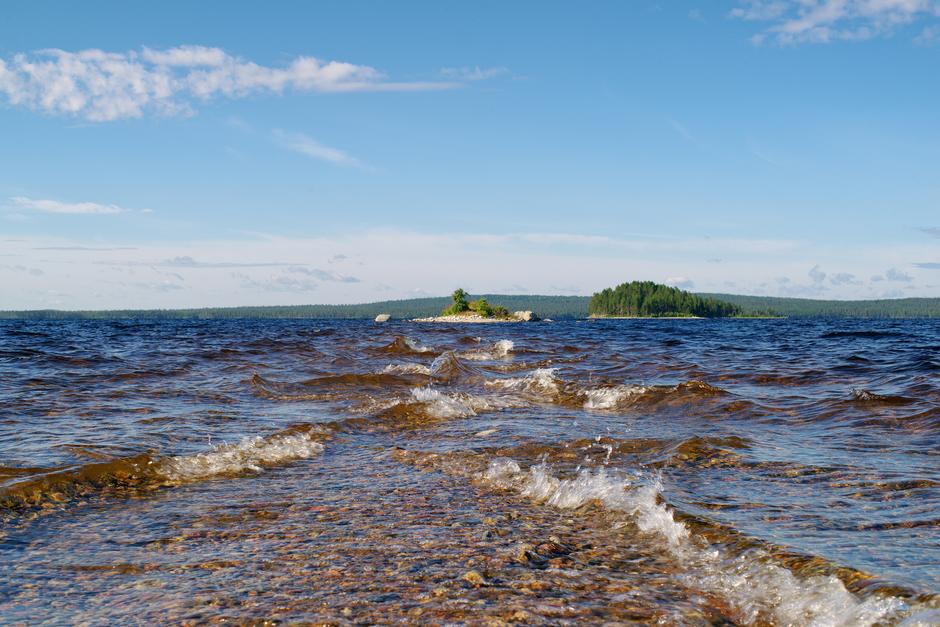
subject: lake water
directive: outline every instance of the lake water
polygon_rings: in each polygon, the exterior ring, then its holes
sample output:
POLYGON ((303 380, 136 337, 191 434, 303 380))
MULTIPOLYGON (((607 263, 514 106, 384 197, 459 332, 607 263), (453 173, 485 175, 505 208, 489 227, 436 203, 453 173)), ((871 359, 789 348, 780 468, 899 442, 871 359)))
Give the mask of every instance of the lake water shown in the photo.
POLYGON ((548 624, 600 623, 806 625, 940 625, 940 321, 730 320, 627 320, 465 325, 300 320, 0 322, 0 623, 77 623, 252 622, 548 624))

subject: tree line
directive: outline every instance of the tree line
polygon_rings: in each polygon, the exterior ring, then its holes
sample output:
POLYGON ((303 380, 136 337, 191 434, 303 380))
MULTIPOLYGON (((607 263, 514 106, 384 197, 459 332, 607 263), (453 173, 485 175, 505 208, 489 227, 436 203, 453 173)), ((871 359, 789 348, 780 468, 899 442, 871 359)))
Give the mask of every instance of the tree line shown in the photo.
POLYGON ((741 315, 742 311, 739 306, 720 300, 701 297, 677 288, 648 281, 634 281, 602 290, 591 297, 589 304, 589 314, 597 316, 690 317, 700 317, 711 318, 741 315))

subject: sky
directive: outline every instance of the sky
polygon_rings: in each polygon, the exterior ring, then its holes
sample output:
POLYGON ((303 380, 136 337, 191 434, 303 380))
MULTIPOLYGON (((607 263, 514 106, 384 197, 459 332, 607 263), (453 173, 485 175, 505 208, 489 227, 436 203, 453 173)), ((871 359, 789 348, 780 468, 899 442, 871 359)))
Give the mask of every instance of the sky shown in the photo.
POLYGON ((60 2, 8 0, 0 6, 0 309, 109 309, 360 302, 448 294, 459 285, 472 293, 588 294, 627 280, 653 280, 696 291, 838 299, 940 296, 940 0, 731 0, 700 2, 276 2, 60 2))

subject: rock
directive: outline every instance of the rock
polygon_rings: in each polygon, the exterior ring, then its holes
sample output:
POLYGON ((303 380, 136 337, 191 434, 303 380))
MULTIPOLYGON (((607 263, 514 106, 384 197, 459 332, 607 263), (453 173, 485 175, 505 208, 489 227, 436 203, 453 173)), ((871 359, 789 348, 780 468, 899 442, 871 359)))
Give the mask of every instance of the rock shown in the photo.
POLYGON ((518 320, 528 322, 534 321, 538 321, 539 317, 535 313, 531 311, 517 311, 512 314, 518 320))
POLYGON ((380 314, 375 317, 375 322, 379 323, 383 323, 389 321, 391 317, 390 314, 380 314))
POLYGON ((468 583, 476 587, 482 586, 486 585, 486 581, 481 574, 474 570, 472 570, 465 573, 461 578, 468 583))

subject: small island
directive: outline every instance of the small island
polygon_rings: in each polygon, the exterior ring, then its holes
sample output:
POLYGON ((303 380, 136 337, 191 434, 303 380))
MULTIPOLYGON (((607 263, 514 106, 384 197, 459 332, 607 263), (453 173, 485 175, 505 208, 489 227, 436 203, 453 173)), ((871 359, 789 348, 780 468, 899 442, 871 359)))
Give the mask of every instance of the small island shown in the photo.
POLYGON ((742 314, 740 307, 731 303, 711 298, 705 298, 677 288, 648 281, 633 281, 593 294, 589 303, 589 313, 591 318, 712 318, 738 316, 742 314))
POLYGON ((491 305, 482 297, 474 301, 468 301, 469 296, 464 289, 458 288, 452 293, 452 304, 441 311, 439 316, 413 319, 417 322, 449 322, 472 323, 521 322, 535 321, 539 319, 532 311, 523 311, 511 312, 503 306, 491 305))

